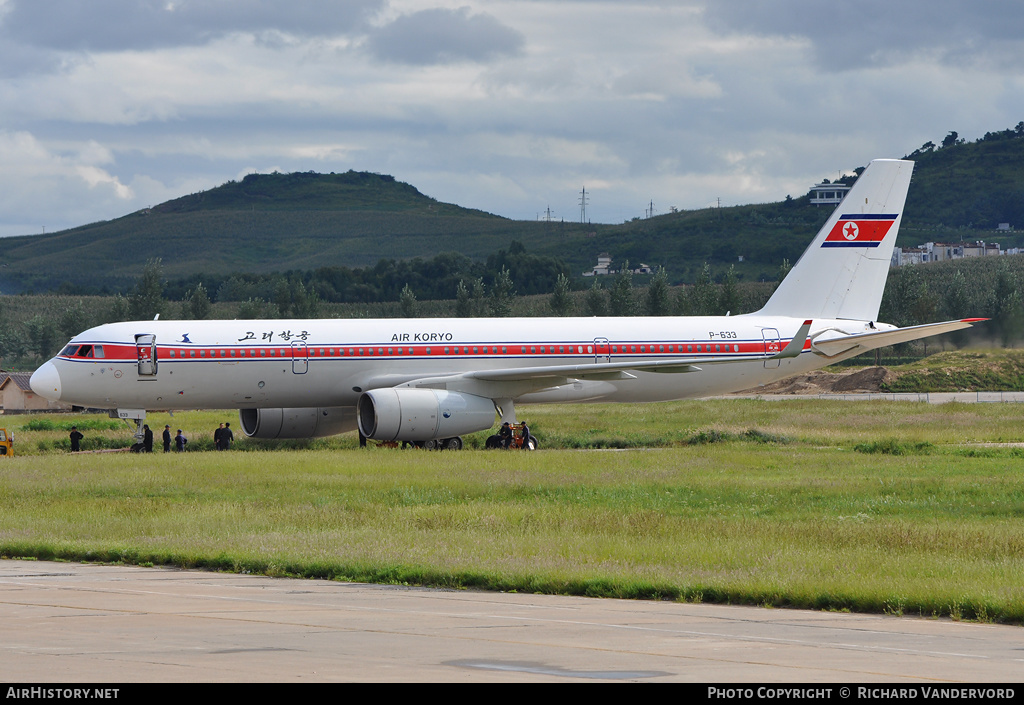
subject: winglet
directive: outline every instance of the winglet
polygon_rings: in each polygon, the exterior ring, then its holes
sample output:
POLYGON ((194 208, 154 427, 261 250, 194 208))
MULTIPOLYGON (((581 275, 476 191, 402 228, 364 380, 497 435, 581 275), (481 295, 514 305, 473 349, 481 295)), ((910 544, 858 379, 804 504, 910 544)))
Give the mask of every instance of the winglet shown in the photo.
POLYGON ((805 320, 793 338, 782 351, 767 359, 774 359, 793 358, 799 356, 805 346, 812 320, 805 320))

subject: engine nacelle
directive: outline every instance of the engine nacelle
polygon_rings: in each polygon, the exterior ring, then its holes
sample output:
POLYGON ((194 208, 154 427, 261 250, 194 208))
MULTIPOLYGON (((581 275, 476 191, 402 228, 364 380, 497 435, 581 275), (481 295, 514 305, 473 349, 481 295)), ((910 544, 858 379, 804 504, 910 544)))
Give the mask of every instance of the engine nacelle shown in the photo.
POLYGON ((242 430, 248 437, 266 439, 313 438, 335 435, 356 429, 355 407, 331 407, 329 408, 283 408, 241 409, 239 413, 242 430))
POLYGON ((449 438, 490 428, 494 425, 496 412, 493 402, 488 398, 442 390, 406 388, 387 388, 371 390, 362 394, 357 404, 359 430, 367 438, 378 440, 424 441, 442 438, 449 438))

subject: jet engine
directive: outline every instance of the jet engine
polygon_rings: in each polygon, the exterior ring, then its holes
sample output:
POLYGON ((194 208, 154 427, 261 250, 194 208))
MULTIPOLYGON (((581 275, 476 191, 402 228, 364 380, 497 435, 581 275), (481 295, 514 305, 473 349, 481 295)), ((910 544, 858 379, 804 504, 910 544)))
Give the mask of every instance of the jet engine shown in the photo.
POLYGON ((355 407, 329 407, 327 408, 283 408, 241 409, 239 413, 242 430, 248 437, 264 439, 309 438, 331 436, 355 429, 355 407))
POLYGON ((368 438, 378 440, 424 441, 454 437, 492 427, 495 421, 495 406, 490 399, 473 395, 432 389, 396 388, 383 388, 362 393, 357 403, 358 426, 361 433, 368 438))

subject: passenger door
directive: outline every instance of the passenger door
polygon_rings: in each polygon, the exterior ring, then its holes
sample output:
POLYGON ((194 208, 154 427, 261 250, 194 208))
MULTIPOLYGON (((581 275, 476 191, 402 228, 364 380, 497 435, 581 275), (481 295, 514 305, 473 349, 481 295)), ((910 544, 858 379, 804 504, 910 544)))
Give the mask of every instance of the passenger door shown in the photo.
POLYGON ((157 373, 157 347, 155 338, 155 334, 136 334, 135 337, 137 353, 138 367, 138 373, 140 377, 155 377, 157 373))

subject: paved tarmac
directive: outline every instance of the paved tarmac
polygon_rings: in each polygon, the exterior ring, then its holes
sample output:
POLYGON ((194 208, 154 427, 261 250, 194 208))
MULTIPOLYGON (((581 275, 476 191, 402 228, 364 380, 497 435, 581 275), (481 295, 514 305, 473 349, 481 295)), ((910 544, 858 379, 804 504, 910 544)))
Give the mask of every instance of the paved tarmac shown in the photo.
POLYGON ((914 618, 659 602, 425 589, 125 566, 1 560, 0 573, 0 681, 27 684, 169 682, 477 682, 666 681, 722 684, 742 682, 795 683, 905 682, 931 684, 1021 681, 1024 676, 1024 628, 914 618))

